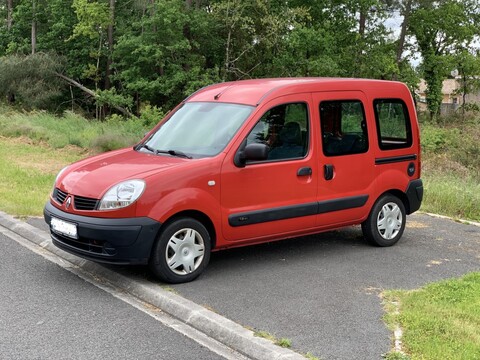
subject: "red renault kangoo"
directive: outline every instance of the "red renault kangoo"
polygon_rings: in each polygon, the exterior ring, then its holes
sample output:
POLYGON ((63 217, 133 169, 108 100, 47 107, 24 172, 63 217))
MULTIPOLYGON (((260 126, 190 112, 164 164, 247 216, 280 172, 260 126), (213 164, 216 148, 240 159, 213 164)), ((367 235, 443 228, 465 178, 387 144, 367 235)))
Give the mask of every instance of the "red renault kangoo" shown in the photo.
POLYGON ((44 211, 45 220, 50 226, 53 243, 63 250, 93 261, 118 264, 148 264, 155 275, 171 284, 192 281, 205 269, 212 251, 294 237, 361 223, 365 239, 376 246, 391 246, 400 239, 405 228, 406 216, 419 209, 423 194, 420 172, 420 152, 419 131, 414 105, 408 88, 400 82, 355 79, 291 78, 250 80, 216 84, 199 90, 181 103, 136 146, 103 154, 77 162, 63 169, 56 178, 54 189, 44 211))

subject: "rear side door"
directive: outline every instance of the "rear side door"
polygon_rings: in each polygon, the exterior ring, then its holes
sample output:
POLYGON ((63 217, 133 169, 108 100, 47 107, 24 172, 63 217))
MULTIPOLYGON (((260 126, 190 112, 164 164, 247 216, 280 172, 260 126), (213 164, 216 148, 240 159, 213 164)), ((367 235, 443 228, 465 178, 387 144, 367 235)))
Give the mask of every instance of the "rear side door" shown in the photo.
POLYGON ((313 94, 315 121, 319 121, 320 129, 319 133, 321 146, 318 152, 317 165, 320 172, 318 183, 318 207, 317 227, 327 227, 355 223, 365 219, 374 200, 373 198, 375 183, 374 152, 370 143, 374 124, 373 112, 364 93, 360 91, 343 91, 339 92, 321 92, 313 94))
POLYGON ((317 185, 319 173, 317 168, 318 164, 313 153, 313 129, 311 116, 312 108, 310 93, 280 97, 265 104, 249 122, 241 137, 225 159, 222 169, 221 180, 222 232, 228 241, 258 241, 293 232, 314 227, 316 219, 316 207, 317 185), (234 156, 243 141, 248 144, 253 143, 267 144, 270 149, 266 160, 249 162, 243 167, 239 167, 234 164, 234 156))

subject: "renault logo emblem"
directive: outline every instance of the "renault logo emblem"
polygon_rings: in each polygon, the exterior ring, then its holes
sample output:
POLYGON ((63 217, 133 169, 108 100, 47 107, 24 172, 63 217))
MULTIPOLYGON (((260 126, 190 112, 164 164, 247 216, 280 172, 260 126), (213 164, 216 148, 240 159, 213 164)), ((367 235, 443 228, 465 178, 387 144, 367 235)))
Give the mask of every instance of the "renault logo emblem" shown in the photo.
POLYGON ((72 201, 71 197, 68 197, 68 198, 65 204, 65 208, 68 209, 69 209, 70 205, 71 205, 71 201, 72 201))

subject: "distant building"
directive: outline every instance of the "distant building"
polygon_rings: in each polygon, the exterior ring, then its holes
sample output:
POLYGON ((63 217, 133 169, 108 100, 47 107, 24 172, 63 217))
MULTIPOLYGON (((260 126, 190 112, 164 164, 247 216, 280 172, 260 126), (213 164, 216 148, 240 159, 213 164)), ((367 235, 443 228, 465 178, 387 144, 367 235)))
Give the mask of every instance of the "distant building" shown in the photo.
MULTIPOLYGON (((460 77, 444 80, 442 86, 442 93, 443 97, 441 107, 441 114, 447 114, 456 111, 463 103, 463 97, 462 95, 460 77)), ((417 107, 418 111, 427 111, 426 94, 426 82, 422 79, 419 85, 418 90, 416 93, 418 97, 417 100, 417 107)), ((472 94, 467 94, 466 99, 466 103, 476 103, 480 104, 480 91, 472 94)))

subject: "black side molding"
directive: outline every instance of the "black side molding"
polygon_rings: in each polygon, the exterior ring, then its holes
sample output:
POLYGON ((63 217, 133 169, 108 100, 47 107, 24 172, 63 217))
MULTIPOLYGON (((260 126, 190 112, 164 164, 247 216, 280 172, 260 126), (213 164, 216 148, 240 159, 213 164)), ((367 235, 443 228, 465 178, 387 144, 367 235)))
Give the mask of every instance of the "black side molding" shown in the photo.
POLYGON ((229 216, 229 225, 234 227, 254 224, 298 217, 314 215, 317 214, 318 208, 318 203, 311 203, 289 206, 249 212, 234 214, 229 216))
POLYGON ((375 165, 389 164, 392 163, 410 161, 418 159, 416 154, 412 154, 410 155, 396 156, 392 157, 388 157, 376 158, 375 161, 375 165))
POLYGON ((234 214, 229 216, 229 225, 233 227, 249 225, 273 221, 313 215, 336 211, 364 206, 368 199, 368 195, 361 195, 359 196, 355 196, 318 202, 268 209, 234 214))
POLYGON ((406 190, 406 194, 408 199, 409 206, 406 210, 408 215, 416 211, 420 208, 423 197, 423 183, 421 179, 420 179, 410 181, 408 186, 406 190))
POLYGON ((319 207, 318 214, 329 212, 361 207, 366 203, 369 197, 368 195, 359 195, 361 196, 356 196, 330 200, 319 202, 319 207))

